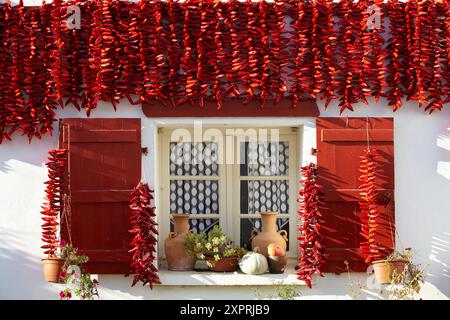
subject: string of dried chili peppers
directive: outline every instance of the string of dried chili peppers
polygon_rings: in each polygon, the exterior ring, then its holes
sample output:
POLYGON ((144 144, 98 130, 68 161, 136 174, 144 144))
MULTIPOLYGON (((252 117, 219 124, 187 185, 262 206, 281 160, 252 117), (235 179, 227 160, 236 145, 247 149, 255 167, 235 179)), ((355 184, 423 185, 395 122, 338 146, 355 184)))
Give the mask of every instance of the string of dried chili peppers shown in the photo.
POLYGON ((151 206, 153 202, 153 192, 146 183, 139 183, 131 195, 130 206, 132 213, 130 219, 131 227, 129 231, 133 236, 130 246, 133 248, 128 252, 132 253, 131 271, 134 275, 132 286, 140 282, 144 285, 149 284, 150 288, 153 288, 153 285, 161 283, 158 274, 158 268, 155 266, 156 256, 157 234, 158 236, 157 224, 155 220, 155 207, 151 206))
POLYGON ((439 44, 438 32, 439 28, 438 12, 434 1, 430 1, 428 5, 427 15, 428 19, 429 35, 428 40, 429 38, 428 54, 429 70, 433 70, 429 72, 430 78, 427 84, 429 94, 427 98, 427 106, 424 108, 431 113, 436 110, 441 110, 443 107, 443 92, 441 82, 443 80, 441 74, 441 48, 439 44))
POLYGON ((446 103, 450 102, 450 1, 442 1, 442 3, 438 4, 438 10, 440 14, 438 14, 438 18, 441 22, 440 35, 440 40, 439 45, 441 46, 442 62, 443 69, 441 73, 443 84, 443 93, 445 96, 445 100, 442 102, 446 103))
POLYGON ((377 244, 376 234, 377 226, 377 219, 380 213, 379 212, 377 204, 377 197, 378 195, 376 183, 377 167, 377 159, 379 155, 375 149, 368 148, 362 156, 359 169, 360 173, 359 181, 361 183, 359 187, 361 200, 359 204, 360 209, 359 216, 361 224, 361 234, 366 241, 360 244, 362 254, 366 257, 365 262, 368 263, 382 258, 380 250, 377 244))
POLYGON ((299 221, 299 239, 300 260, 298 264, 297 276, 299 280, 303 280, 311 289, 312 285, 312 276, 315 274, 322 276, 321 267, 325 261, 324 258, 324 250, 320 242, 321 241, 320 230, 322 221, 319 207, 323 196, 321 188, 317 182, 317 166, 313 163, 301 168, 302 179, 300 181, 302 188, 299 193, 300 197, 296 200, 301 204, 298 211, 299 221))
MULTIPOLYGON (((4 139, 7 139, 6 132, 5 134, 7 123, 7 110, 5 104, 5 95, 7 76, 5 71, 6 67, 6 59, 4 50, 0 50, 0 145, 4 139)), ((0 35, 0 49, 3 44, 6 32, 6 16, 5 18, 6 12, 6 7, 0 7, 0 30, 4 30, 0 35)))
POLYGON ((71 0, 67 2, 57 0, 40 8, 24 7, 23 1, 12 8, 10 1, 0 4, 0 75, 1 82, 0 123, 0 142, 10 139, 13 132, 17 131, 31 138, 51 132, 56 108, 65 102, 86 110, 88 116, 101 100, 111 102, 114 108, 123 97, 133 104, 144 102, 163 104, 169 100, 173 106, 189 101, 195 105, 204 106, 206 100, 215 101, 219 109, 226 97, 235 96, 245 103, 258 98, 262 107, 270 97, 277 102, 289 92, 294 108, 301 101, 317 98, 324 99, 326 106, 337 98, 341 111, 352 110, 355 103, 366 100, 367 96, 386 97, 394 110, 400 108, 404 97, 418 101, 428 111, 441 110, 450 99, 450 17, 449 1, 410 0, 405 2, 390 0, 387 5, 390 37, 385 48, 384 5, 381 0, 368 0, 357 2, 346 0, 335 2, 331 0, 306 1, 280 0, 269 2, 202 0, 177 1, 143 0, 134 3, 115 0, 99 1, 71 0), (81 11, 81 29, 69 27, 69 6, 76 4, 81 11))
POLYGON ((50 257, 54 257, 59 245, 57 234, 59 223, 60 214, 62 213, 63 205, 62 196, 67 159, 67 150, 63 149, 49 150, 49 160, 46 164, 48 171, 48 176, 49 180, 45 182, 46 188, 45 192, 46 194, 45 200, 41 211, 43 223, 42 226, 42 240, 45 244, 40 248, 44 249, 44 253, 50 257))
POLYGON ((390 62, 387 66, 387 74, 386 79, 387 85, 390 89, 386 92, 386 96, 389 102, 389 106, 393 106, 394 111, 398 110, 402 105, 402 99, 403 91, 401 85, 401 76, 405 71, 401 64, 400 60, 402 57, 400 53, 400 45, 405 33, 404 24, 405 26, 405 20, 398 0, 390 0, 389 3, 390 32, 391 36, 388 42, 387 49, 387 53, 390 58, 390 62))
POLYGON ((326 18, 324 24, 321 28, 322 32, 321 42, 324 44, 322 58, 323 63, 322 74, 322 80, 325 84, 324 92, 320 99, 325 99, 325 108, 327 108, 330 102, 334 99, 336 99, 335 90, 337 82, 336 79, 338 72, 337 62, 335 57, 336 49, 336 39, 337 41, 336 33, 334 28, 335 20, 333 1, 331 0, 320 0, 318 3, 319 12, 326 18))
POLYGON ((304 101, 312 92, 308 90, 311 79, 306 76, 308 72, 308 68, 307 64, 309 47, 308 43, 311 37, 310 28, 310 24, 307 19, 305 9, 306 5, 303 1, 298 1, 295 8, 295 19, 293 36, 292 40, 293 44, 292 54, 295 58, 295 66, 292 71, 291 75, 292 87, 291 92, 293 96, 293 107, 296 108, 300 101, 304 101))
POLYGON ((163 10, 163 4, 159 1, 154 1, 153 8, 154 8, 155 28, 155 41, 154 45, 156 65, 156 73, 153 80, 154 82, 156 79, 156 99, 164 105, 164 101, 168 99, 168 97, 165 92, 168 84, 169 68, 165 58, 168 52, 167 47, 169 46, 169 42, 163 23, 163 18, 162 14, 163 10))

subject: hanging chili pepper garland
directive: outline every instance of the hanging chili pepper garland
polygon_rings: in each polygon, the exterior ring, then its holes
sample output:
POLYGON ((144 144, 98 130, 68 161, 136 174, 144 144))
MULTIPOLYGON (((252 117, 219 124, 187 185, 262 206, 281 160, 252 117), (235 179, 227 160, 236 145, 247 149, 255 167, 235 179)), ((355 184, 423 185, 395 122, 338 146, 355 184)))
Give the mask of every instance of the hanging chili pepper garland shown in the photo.
POLYGON ((292 54, 295 58, 295 66, 291 74, 292 88, 291 92, 293 96, 293 107, 296 108, 300 102, 309 99, 311 94, 311 60, 308 55, 310 48, 308 44, 311 38, 310 22, 306 13, 306 9, 307 5, 303 1, 298 1, 294 10, 295 14, 294 34, 292 39, 293 45, 292 54))
POLYGON ((353 36, 352 27, 352 14, 351 16, 353 1, 349 0, 342 1, 341 18, 338 24, 339 26, 339 41, 340 43, 339 52, 342 64, 340 69, 337 88, 337 92, 340 97, 339 102, 340 111, 341 115, 345 110, 353 111, 353 103, 356 103, 353 93, 353 88, 352 84, 354 75, 351 71, 351 65, 355 62, 352 60, 354 51, 352 46, 354 40, 350 38, 353 36))
POLYGON ((404 70, 402 59, 404 59, 401 52, 401 42, 405 35, 405 18, 402 9, 399 5, 399 0, 390 0, 389 3, 390 33, 391 37, 387 47, 388 54, 392 57, 386 69, 388 70, 386 79, 389 89, 386 94, 390 106, 393 106, 393 110, 395 111, 401 107, 402 103, 401 99, 403 95, 402 82, 401 75, 405 73, 405 68, 404 70))
POLYGON ((443 97, 444 93, 442 87, 443 78, 441 75, 441 48, 439 44, 439 33, 438 31, 439 27, 438 13, 436 5, 433 0, 428 3, 428 9, 427 14, 428 18, 429 36, 428 57, 429 69, 431 72, 429 73, 430 77, 428 81, 428 89, 429 95, 427 98, 427 106, 424 108, 431 113, 436 110, 441 110, 443 107, 443 97))
POLYGON ((45 164, 48 168, 48 176, 49 180, 45 182, 46 186, 45 194, 46 193, 45 201, 42 207, 43 210, 41 211, 43 223, 42 226, 42 240, 45 244, 40 248, 44 249, 44 253, 50 257, 54 256, 59 246, 59 241, 57 235, 60 215, 62 211, 63 203, 62 196, 67 159, 67 150, 63 149, 49 150, 49 161, 45 164))
POLYGON ((323 255, 324 251, 320 242, 321 240, 320 232, 321 224, 321 216, 319 208, 323 194, 321 188, 317 183, 317 166, 313 163, 301 168, 302 179, 300 182, 303 188, 300 191, 300 198, 296 201, 301 203, 298 213, 300 222, 298 241, 299 239, 300 260, 298 264, 297 276, 299 280, 303 280, 311 288, 312 286, 312 276, 315 274, 322 276, 321 267, 325 261, 323 255))
POLYGON ((129 252, 132 253, 131 271, 135 274, 132 286, 141 281, 143 285, 149 284, 150 288, 153 288, 153 285, 161 283, 158 274, 158 270, 154 263, 156 260, 156 250, 158 230, 157 229, 157 224, 155 220, 155 207, 151 206, 153 199, 152 191, 146 183, 139 183, 131 195, 130 207, 132 211, 130 220, 131 224, 131 228, 129 232, 134 236, 130 244, 132 248, 129 252))
POLYGON ((444 104, 450 102, 450 38, 450 1, 444 1, 437 6, 437 8, 439 13, 437 18, 441 21, 440 36, 440 40, 439 44, 441 48, 441 57, 443 69, 441 73, 443 80, 443 87, 442 89, 445 96, 444 104))
POLYGON ((335 21, 333 1, 331 0, 318 1, 319 9, 319 13, 323 14, 325 18, 325 22, 321 29, 322 29, 322 35, 321 42, 324 44, 322 58, 323 62, 322 77, 321 81, 324 81, 325 87, 321 99, 325 99, 325 108, 327 108, 330 102, 337 97, 335 94, 337 81, 335 80, 338 73, 337 62, 335 57, 336 49, 336 41, 337 39, 334 27, 335 21))
MULTIPOLYGON (((2 101, 0 104, 0 144, 7 138, 5 133, 7 122, 7 112, 4 101, 5 101, 6 80, 5 69, 5 65, 6 59, 4 50, 0 50, 0 101, 2 101)), ((0 30, 3 30, 3 32, 0 36, 0 44, 4 43, 4 36, 6 32, 5 25, 6 24, 5 17, 5 7, 0 7, 0 30)))
POLYGON ((0 142, 10 139, 16 130, 31 139, 51 132, 57 108, 69 103, 90 114, 100 101, 109 101, 116 107, 121 98, 127 98, 133 105, 141 102, 178 105, 187 101, 202 108, 207 100, 213 100, 220 110, 225 99, 233 95, 245 103, 257 98, 262 106, 272 97, 276 103, 284 96, 291 96, 294 108, 302 101, 315 98, 324 99, 326 107, 336 98, 341 111, 353 110, 355 104, 369 96, 386 97, 394 111, 400 108, 404 98, 415 100, 429 112, 442 109, 450 99, 450 14, 449 1, 410 0, 405 2, 390 0, 384 5, 381 0, 352 1, 344 0, 335 3, 331 0, 306 1, 280 0, 269 2, 202 0, 177 1, 143 0, 134 3, 115 0, 99 1, 72 0, 67 2, 57 0, 39 7, 25 7, 22 0, 14 8, 8 0, 0 5, 0 26, 3 31, 0 37, 0 142), (68 6, 74 4, 81 10, 81 29, 72 28, 68 23, 68 6), (389 16, 389 31, 385 30, 384 17, 389 16), (389 35, 385 43, 384 36, 388 31, 389 35), (369 9, 377 9, 374 16, 369 9))
POLYGON ((260 72, 261 60, 257 44, 259 39, 261 35, 258 29, 258 20, 257 7, 252 4, 251 0, 246 0, 246 7, 245 12, 247 19, 246 24, 247 30, 247 36, 245 42, 248 49, 248 53, 247 57, 248 61, 248 77, 249 81, 248 96, 246 100, 247 103, 253 100, 256 94, 255 91, 259 88, 260 82, 260 77, 259 79, 260 72))
POLYGON ((376 182, 378 153, 375 149, 368 148, 361 157, 361 162, 359 170, 361 174, 360 175, 359 180, 361 184, 359 185, 361 200, 359 203, 360 211, 359 216, 361 224, 361 234, 366 241, 360 245, 363 256, 366 257, 365 262, 368 263, 382 258, 381 252, 377 244, 376 234, 377 226, 377 219, 380 214, 377 203, 377 197, 378 195, 376 182))

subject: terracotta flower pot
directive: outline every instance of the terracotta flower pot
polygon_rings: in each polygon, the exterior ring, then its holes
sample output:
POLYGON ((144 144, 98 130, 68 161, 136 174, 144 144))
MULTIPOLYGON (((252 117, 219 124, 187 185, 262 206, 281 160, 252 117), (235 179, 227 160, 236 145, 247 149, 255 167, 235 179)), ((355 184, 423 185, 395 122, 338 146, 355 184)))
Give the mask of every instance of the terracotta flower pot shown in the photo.
POLYGON ((278 212, 264 212, 260 213, 262 221, 262 229, 260 233, 255 230, 252 231, 252 248, 253 250, 258 247, 260 253, 267 257, 269 256, 268 253, 267 248, 269 244, 273 243, 280 246, 286 252, 286 244, 288 240, 288 233, 284 230, 277 231, 276 223, 278 212))
POLYGON ((217 272, 233 272, 237 270, 238 270, 238 258, 236 257, 230 257, 226 258, 222 258, 216 261, 212 258, 205 259, 209 262, 208 267, 211 270, 217 272))
POLYGON ((270 256, 266 259, 268 260, 269 269, 270 273, 279 274, 284 273, 286 265, 288 260, 286 256, 270 256))
POLYGON ((46 281, 51 282, 60 282, 59 275, 62 270, 63 264, 64 264, 64 260, 62 259, 50 257, 51 258, 42 259, 44 276, 46 281))
POLYGON ((165 242, 165 253, 168 266, 168 269, 172 271, 186 271, 193 270, 195 263, 196 259, 195 255, 187 255, 185 251, 185 245, 189 232, 189 214, 173 214, 174 232, 171 232, 165 242))
POLYGON ((404 270, 407 261, 399 260, 391 261, 383 260, 380 260, 372 262, 376 279, 379 284, 390 284, 392 281, 392 277, 395 271, 398 273, 402 273, 404 270))

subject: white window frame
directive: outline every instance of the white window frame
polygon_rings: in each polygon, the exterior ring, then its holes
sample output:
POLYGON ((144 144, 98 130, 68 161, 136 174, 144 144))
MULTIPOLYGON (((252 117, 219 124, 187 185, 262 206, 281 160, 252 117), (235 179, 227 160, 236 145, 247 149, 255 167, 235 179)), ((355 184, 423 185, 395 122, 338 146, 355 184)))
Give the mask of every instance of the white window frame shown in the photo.
MULTIPOLYGON (((185 176, 170 176, 170 166, 169 161, 170 149, 169 147, 172 130, 181 128, 186 130, 193 136, 192 126, 167 126, 157 128, 157 140, 159 156, 155 158, 156 162, 158 187, 156 196, 157 200, 157 209, 159 228, 158 255, 161 260, 165 260, 164 243, 170 231, 170 179, 179 179, 218 180, 220 193, 219 200, 219 214, 197 214, 198 218, 219 218, 219 222, 225 233, 231 236, 237 246, 240 242, 240 224, 241 218, 260 218, 259 214, 240 214, 240 180, 289 180, 289 214, 278 216, 289 218, 289 250, 286 254, 292 258, 298 257, 297 233, 298 225, 297 213, 298 207, 297 201, 299 188, 298 182, 300 165, 299 158, 302 152, 301 135, 297 127, 274 127, 259 125, 251 127, 257 129, 278 129, 280 133, 280 141, 289 141, 289 176, 260 176, 240 177, 240 169, 239 164, 219 164, 219 176, 199 176, 195 177, 185 176)), ((235 128, 243 128, 243 126, 220 126, 216 125, 211 127, 221 129, 225 136, 226 129, 235 128)), ((240 158, 239 147, 234 149, 238 151, 237 157, 240 158)), ((232 143, 236 144, 239 139, 235 138, 232 143)))

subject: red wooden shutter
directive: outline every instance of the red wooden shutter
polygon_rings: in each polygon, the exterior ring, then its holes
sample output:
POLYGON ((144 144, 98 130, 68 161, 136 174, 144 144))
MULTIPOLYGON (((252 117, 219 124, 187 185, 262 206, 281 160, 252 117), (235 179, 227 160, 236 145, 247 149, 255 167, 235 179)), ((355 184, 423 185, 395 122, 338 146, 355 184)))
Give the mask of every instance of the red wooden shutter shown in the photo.
MULTIPOLYGON (((129 217, 131 212, 129 208, 130 194, 141 178, 141 139, 140 132, 141 128, 140 119, 63 119, 61 129, 61 147, 69 149, 69 174, 70 192, 72 197, 70 222, 71 236, 74 247, 78 248, 80 252, 87 255, 90 260, 87 266, 90 273, 128 273, 131 257, 128 252, 130 240, 129 230, 129 217)), ((67 230, 63 225, 62 231, 64 238, 68 239, 67 230)))
POLYGON ((359 175, 360 157, 367 148, 367 132, 369 137, 370 146, 378 150, 381 156, 379 170, 376 183, 379 187, 379 203, 381 212, 378 223, 377 240, 382 248, 393 249, 395 236, 394 225, 394 155, 393 132, 393 118, 317 118, 317 155, 319 183, 324 187, 324 203, 321 208, 324 221, 322 231, 326 262, 322 271, 339 273, 346 271, 345 260, 347 260, 351 271, 366 271, 367 267, 361 254, 360 243, 364 240, 360 233, 360 223, 357 215, 359 211, 359 175))

